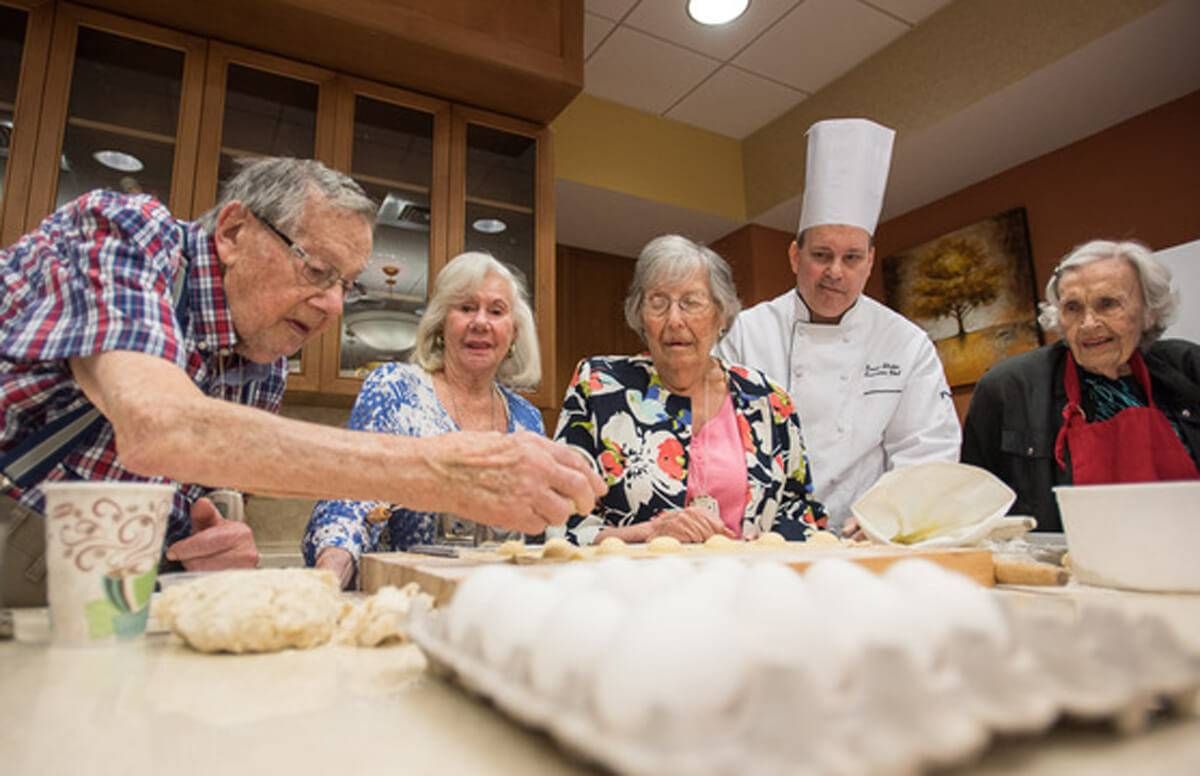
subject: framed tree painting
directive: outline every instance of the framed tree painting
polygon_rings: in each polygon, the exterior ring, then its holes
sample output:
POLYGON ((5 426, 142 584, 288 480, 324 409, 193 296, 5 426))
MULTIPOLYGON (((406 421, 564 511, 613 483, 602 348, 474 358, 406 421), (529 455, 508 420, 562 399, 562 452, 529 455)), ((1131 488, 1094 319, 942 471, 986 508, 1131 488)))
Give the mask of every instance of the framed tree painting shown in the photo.
POLYGON ((1025 209, 1015 208, 884 259, 883 271, 886 303, 927 331, 936 346, 951 386, 974 384, 991 365, 1007 357, 1041 346, 1043 337, 1037 322, 1037 294, 1025 209))

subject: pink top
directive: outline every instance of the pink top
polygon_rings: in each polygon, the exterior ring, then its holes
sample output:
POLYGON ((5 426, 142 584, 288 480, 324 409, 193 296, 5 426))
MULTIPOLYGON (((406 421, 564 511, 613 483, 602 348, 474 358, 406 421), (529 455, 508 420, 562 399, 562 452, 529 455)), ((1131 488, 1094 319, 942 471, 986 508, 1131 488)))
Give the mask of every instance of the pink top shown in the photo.
POLYGON ((721 519, 734 533, 737 538, 741 539, 741 527, 748 496, 748 485, 745 455, 731 399, 727 393, 720 410, 692 437, 689 448, 691 469, 688 475, 687 499, 689 504, 698 496, 707 495, 715 498, 719 505, 721 519))

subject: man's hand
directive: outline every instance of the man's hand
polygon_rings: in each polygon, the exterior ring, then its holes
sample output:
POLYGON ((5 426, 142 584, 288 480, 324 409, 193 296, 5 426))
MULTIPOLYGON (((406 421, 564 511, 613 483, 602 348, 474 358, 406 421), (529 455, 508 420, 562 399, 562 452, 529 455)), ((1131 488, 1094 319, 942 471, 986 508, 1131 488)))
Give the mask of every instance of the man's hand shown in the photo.
POLYGON ((429 462, 434 471, 433 492, 425 494, 427 500, 436 493, 446 505, 440 509, 487 524, 531 534, 541 533, 548 526, 563 524, 572 514, 589 514, 594 507, 596 499, 607 491, 607 487, 589 463, 575 450, 530 432, 509 434, 462 432, 424 439, 429 462))
POLYGON ((720 518, 714 516, 706 510, 692 507, 663 512, 651 519, 648 540, 660 536, 671 536, 684 543, 702 543, 715 534, 722 534, 730 538, 735 538, 734 532, 728 528, 720 518))
POLYGON ((243 523, 224 519, 211 501, 202 497, 194 502, 191 509, 192 535, 169 546, 166 555, 168 559, 182 562, 188 571, 205 571, 240 568, 256 568, 259 556, 250 528, 243 523))
POLYGON ((327 569, 333 572, 338 579, 342 589, 346 589, 350 584, 354 576, 355 569, 354 558, 350 552, 340 547, 329 546, 322 549, 316 558, 315 569, 327 569))

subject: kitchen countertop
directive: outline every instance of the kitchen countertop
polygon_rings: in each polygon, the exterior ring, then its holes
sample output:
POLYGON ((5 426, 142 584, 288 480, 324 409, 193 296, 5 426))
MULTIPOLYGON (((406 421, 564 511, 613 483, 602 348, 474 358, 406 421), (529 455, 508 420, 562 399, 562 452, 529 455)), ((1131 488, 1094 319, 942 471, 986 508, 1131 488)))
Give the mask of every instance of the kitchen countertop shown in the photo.
MULTIPOLYGON (((562 753, 549 738, 523 729, 475 698, 431 675, 419 650, 411 645, 369 649, 331 647, 266 655, 205 655, 191 651, 169 634, 150 634, 143 641, 106 647, 67 648, 49 647, 46 609, 17 611, 17 639, 0 643, 0 771, 7 776, 66 774, 119 774, 123 776, 178 776, 220 774, 441 773, 589 773, 589 767, 562 753)), ((1058 728, 1050 737, 995 742, 980 762, 954 772, 1000 774, 1200 773, 1200 717, 1159 720, 1148 732, 1124 739, 1101 727, 1058 728)), ((1134 613, 1151 610, 1165 616, 1184 640, 1200 652, 1200 596, 1157 596, 1070 586, 1058 589, 1014 588, 997 591, 1019 604, 1065 615, 1095 599, 1134 613)))

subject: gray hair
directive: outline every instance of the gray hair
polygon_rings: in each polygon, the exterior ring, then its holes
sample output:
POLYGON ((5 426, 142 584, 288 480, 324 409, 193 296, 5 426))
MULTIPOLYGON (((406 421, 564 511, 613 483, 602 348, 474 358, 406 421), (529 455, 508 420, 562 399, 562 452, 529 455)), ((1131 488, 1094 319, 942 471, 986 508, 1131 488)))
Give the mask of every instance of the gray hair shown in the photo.
POLYGON ((197 221, 210 233, 216 229, 217 216, 222 207, 236 201, 287 231, 295 230, 311 196, 315 194, 331 207, 359 215, 371 225, 375 222, 377 206, 354 180, 342 173, 331 169, 316 160, 279 157, 239 159, 240 171, 224 185, 217 205, 202 215, 197 221))
POLYGON ((497 371, 497 379, 506 385, 516 388, 533 388, 541 378, 540 354, 535 324, 524 281, 517 273, 486 252, 466 252, 455 257, 442 268, 435 281, 433 293, 417 328, 416 343, 411 360, 429 372, 441 371, 445 364, 444 328, 445 320, 451 306, 467 297, 480 286, 488 275, 496 275, 508 283, 513 301, 512 314, 514 321, 515 335, 512 347, 497 371))
POLYGON ((699 268, 705 271, 710 292, 720 311, 722 336, 729 328, 741 308, 730 268, 723 258, 709 248, 679 235, 664 235, 653 239, 642 250, 635 264, 634 274, 624 305, 627 324, 645 341, 642 313, 645 292, 653 286, 681 282, 691 275, 699 268))
POLYGON ((1174 319, 1178 304, 1178 294, 1171 289, 1171 271, 1154 258, 1150 250, 1139 242, 1094 240, 1076 248, 1058 264, 1046 285, 1045 300, 1040 306, 1039 322, 1045 330, 1061 331, 1058 304, 1058 286, 1064 273, 1093 262, 1113 258, 1122 258, 1129 262, 1138 275, 1143 295, 1145 317, 1140 345, 1144 348, 1157 340, 1174 319))

